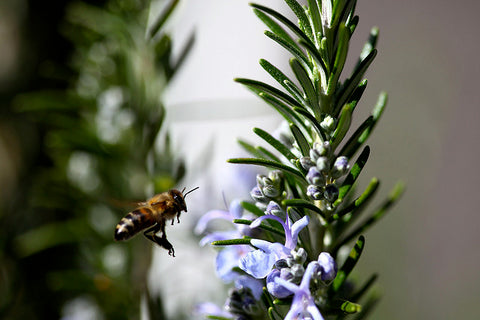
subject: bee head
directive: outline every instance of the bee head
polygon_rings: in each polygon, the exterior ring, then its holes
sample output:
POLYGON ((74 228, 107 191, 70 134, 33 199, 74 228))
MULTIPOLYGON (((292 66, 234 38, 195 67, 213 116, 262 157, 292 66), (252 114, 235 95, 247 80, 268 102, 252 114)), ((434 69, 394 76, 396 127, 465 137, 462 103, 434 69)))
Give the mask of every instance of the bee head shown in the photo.
POLYGON ((173 189, 169 191, 170 196, 172 197, 175 203, 179 206, 181 210, 187 212, 187 209, 183 194, 179 190, 173 189))
POLYGON ((200 187, 195 187, 197 188, 194 188, 185 193, 182 193, 185 191, 185 187, 182 191, 179 191, 175 189, 170 190, 170 194, 173 198, 176 203, 180 206, 181 210, 187 212, 187 209, 186 204, 184 199, 186 196, 187 195, 192 192, 199 188, 200 187))

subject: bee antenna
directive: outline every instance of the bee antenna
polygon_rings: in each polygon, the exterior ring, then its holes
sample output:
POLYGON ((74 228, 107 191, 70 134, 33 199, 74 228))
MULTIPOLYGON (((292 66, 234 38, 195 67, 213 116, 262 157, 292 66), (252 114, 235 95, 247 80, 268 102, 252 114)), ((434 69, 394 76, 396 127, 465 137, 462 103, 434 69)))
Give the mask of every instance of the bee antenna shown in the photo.
POLYGON ((187 187, 184 187, 181 192, 183 194, 186 188, 187 187))
MULTIPOLYGON (((200 188, 198 187, 196 187, 192 189, 187 192, 183 195, 185 199, 186 195, 187 195, 192 192, 200 188)), ((185 190, 185 189, 186 188, 182 189, 185 190)), ((183 194, 183 191, 182 192, 183 194)))

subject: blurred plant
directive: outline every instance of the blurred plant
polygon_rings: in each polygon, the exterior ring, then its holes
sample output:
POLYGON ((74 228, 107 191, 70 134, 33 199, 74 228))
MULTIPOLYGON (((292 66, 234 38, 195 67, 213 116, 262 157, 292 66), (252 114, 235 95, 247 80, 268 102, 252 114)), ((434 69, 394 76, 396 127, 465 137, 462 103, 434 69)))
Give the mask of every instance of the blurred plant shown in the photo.
MULTIPOLYGON (((252 4, 255 13, 271 30, 264 33, 292 54, 290 64, 295 80, 264 59, 260 60, 260 64, 284 90, 262 82, 241 78, 235 80, 246 86, 275 109, 285 120, 289 128, 276 136, 256 127, 254 132, 276 151, 253 145, 241 140, 240 144, 255 157, 229 159, 231 163, 259 165, 270 170, 268 175, 257 175, 257 184, 251 191, 252 202, 240 202, 243 209, 255 215, 255 219, 240 218, 243 212, 235 206, 230 217, 236 229, 229 238, 220 238, 216 232, 205 237, 218 247, 217 271, 234 283, 223 310, 208 304, 199 306, 198 311, 212 319, 341 319, 356 313, 355 319, 364 319, 378 299, 375 295, 365 295, 377 278, 375 274, 359 286, 348 278, 362 254, 365 243, 364 232, 382 217, 403 192, 402 183, 395 186, 388 199, 363 220, 358 220, 379 188, 379 181, 373 177, 364 192, 355 198, 354 185, 368 159, 370 148, 364 145, 384 110, 387 100, 386 94, 382 92, 371 115, 347 138, 354 111, 367 85, 367 81, 363 76, 375 57, 378 28, 373 28, 350 77, 340 82, 340 76, 345 64, 350 40, 359 20, 355 13, 356 0, 308 0, 308 6, 302 6, 295 0, 285 0, 298 19, 297 25, 277 11, 258 4, 252 4), (353 161, 353 157, 361 150, 360 155, 353 161), (247 230, 237 226, 250 226, 247 230)), ((208 230, 204 219, 200 231, 208 230)), ((208 214, 207 220, 220 216, 208 214)))
POLYGON ((151 318, 163 318, 160 297, 150 297, 145 281, 150 260, 151 243, 144 240, 118 244, 113 242, 114 229, 120 218, 132 207, 125 207, 125 200, 144 200, 155 193, 166 191, 179 182, 185 173, 184 163, 172 149, 168 132, 162 128, 166 112, 161 101, 163 90, 181 65, 193 42, 192 36, 176 60, 172 55, 172 41, 163 28, 179 0, 164 1, 163 12, 148 25, 151 1, 111 0, 102 8, 82 2, 73 3, 66 12, 65 33, 75 46, 71 86, 65 90, 51 90, 20 95, 15 100, 16 109, 37 124, 41 134, 42 158, 36 172, 31 172, 23 178, 27 181, 15 199, 2 212, 1 223, 4 234, 1 239, 1 269, 5 282, 1 284, 0 318, 17 319, 69 318, 73 312, 80 309, 84 316, 99 319, 126 319, 139 318, 140 297, 146 294, 151 318))

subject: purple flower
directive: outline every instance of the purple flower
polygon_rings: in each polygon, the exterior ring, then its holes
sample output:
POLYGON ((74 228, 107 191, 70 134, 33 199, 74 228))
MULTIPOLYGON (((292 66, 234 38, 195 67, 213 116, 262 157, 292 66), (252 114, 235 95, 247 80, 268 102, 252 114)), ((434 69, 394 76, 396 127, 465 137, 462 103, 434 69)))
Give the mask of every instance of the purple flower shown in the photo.
POLYGON ((327 252, 322 252, 319 256, 317 261, 318 261, 317 269, 315 270, 317 274, 322 281, 328 282, 334 280, 336 276, 337 272, 337 266, 335 261, 331 255, 327 252))
POLYGON ((235 200, 231 202, 228 211, 222 210, 213 210, 209 211, 202 216, 199 220, 194 230, 195 234, 201 234, 205 232, 210 221, 216 219, 221 219, 231 221, 234 219, 238 219, 242 218, 243 209, 239 201, 235 200))
POLYGON ((266 282, 267 282, 267 288, 270 293, 274 296, 278 298, 285 298, 294 293, 289 290, 282 285, 276 282, 275 279, 279 277, 286 281, 293 279, 293 275, 289 272, 288 268, 284 268, 280 269, 274 269, 268 274, 266 282))
POLYGON ((228 246, 219 251, 216 257, 215 263, 217 276, 225 282, 230 282, 238 278, 238 273, 232 270, 233 268, 238 267, 240 259, 246 255, 251 250, 250 246, 246 245, 236 245, 234 246, 228 246))
MULTIPOLYGON (((216 273, 223 281, 228 282, 235 280, 238 274, 232 271, 233 268, 238 266, 240 258, 246 255, 252 249, 247 245, 239 245, 235 246, 228 246, 218 252, 216 259, 216 273)), ((221 219, 229 221, 236 219, 242 218, 243 209, 241 206, 239 201, 232 201, 228 211, 220 210, 212 210, 203 215, 199 220, 195 228, 195 233, 200 234, 205 232, 210 221, 216 219, 221 219)), ((219 240, 225 240, 237 238, 250 234, 251 230, 249 227, 235 223, 236 229, 225 231, 218 231, 210 233, 203 237, 200 241, 201 246, 219 240)))
POLYGON ((315 271, 318 267, 318 261, 314 261, 309 263, 299 286, 291 282, 285 280, 280 277, 275 278, 275 282, 294 294, 293 300, 289 311, 283 320, 324 320, 314 301, 309 288, 311 279, 315 271))
POLYGON ((287 212, 285 221, 278 217, 273 215, 265 215, 256 219, 251 223, 250 228, 255 228, 259 226, 264 219, 272 219, 277 221, 283 226, 285 233, 285 244, 283 245, 279 243, 273 243, 263 240, 253 239, 249 242, 258 249, 249 252, 244 257, 240 259, 239 267, 249 274, 258 279, 265 278, 270 272, 275 262, 281 259, 286 259, 290 254, 292 250, 296 247, 298 239, 298 234, 304 227, 308 225, 309 217, 305 216, 291 225, 287 212))

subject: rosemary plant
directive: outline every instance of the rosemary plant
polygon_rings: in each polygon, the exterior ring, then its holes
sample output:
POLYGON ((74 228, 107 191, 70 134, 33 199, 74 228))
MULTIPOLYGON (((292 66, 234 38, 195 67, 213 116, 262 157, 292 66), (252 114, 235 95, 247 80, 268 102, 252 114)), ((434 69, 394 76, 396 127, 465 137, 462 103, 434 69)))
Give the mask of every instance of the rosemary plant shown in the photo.
POLYGON ((377 28, 373 28, 351 75, 341 82, 340 77, 345 65, 350 40, 360 19, 355 14, 356 0, 308 0, 306 7, 293 0, 284 0, 298 19, 296 24, 275 10, 258 4, 252 4, 254 12, 270 28, 264 34, 293 55, 289 62, 294 78, 290 77, 266 60, 260 60, 260 65, 280 86, 275 86, 255 80, 240 78, 235 80, 247 87, 276 110, 288 125, 288 129, 277 137, 259 128, 253 128, 254 133, 268 144, 269 148, 253 145, 243 140, 239 143, 254 157, 229 159, 230 163, 255 165, 268 168, 268 175, 257 175, 257 183, 250 193, 253 201, 233 202, 228 212, 214 210, 204 215, 197 225, 197 232, 206 232, 210 220, 219 218, 231 220, 234 226, 230 232, 210 231, 206 235, 201 243, 211 242, 219 249, 216 263, 217 273, 224 280, 234 284, 223 309, 207 304, 200 305, 198 311, 212 319, 342 319, 351 314, 356 314, 355 319, 364 319, 378 299, 367 294, 377 278, 374 274, 359 286, 348 277, 359 260, 365 245, 364 232, 382 217, 403 192, 402 184, 396 185, 390 195, 377 209, 366 210, 368 204, 378 190, 379 180, 374 177, 359 195, 355 195, 354 186, 369 157, 370 147, 365 144, 383 112, 387 101, 387 93, 381 93, 371 115, 355 129, 351 128, 353 114, 368 84, 364 74, 376 56, 377 28), (362 214, 367 216, 359 220, 362 214))

